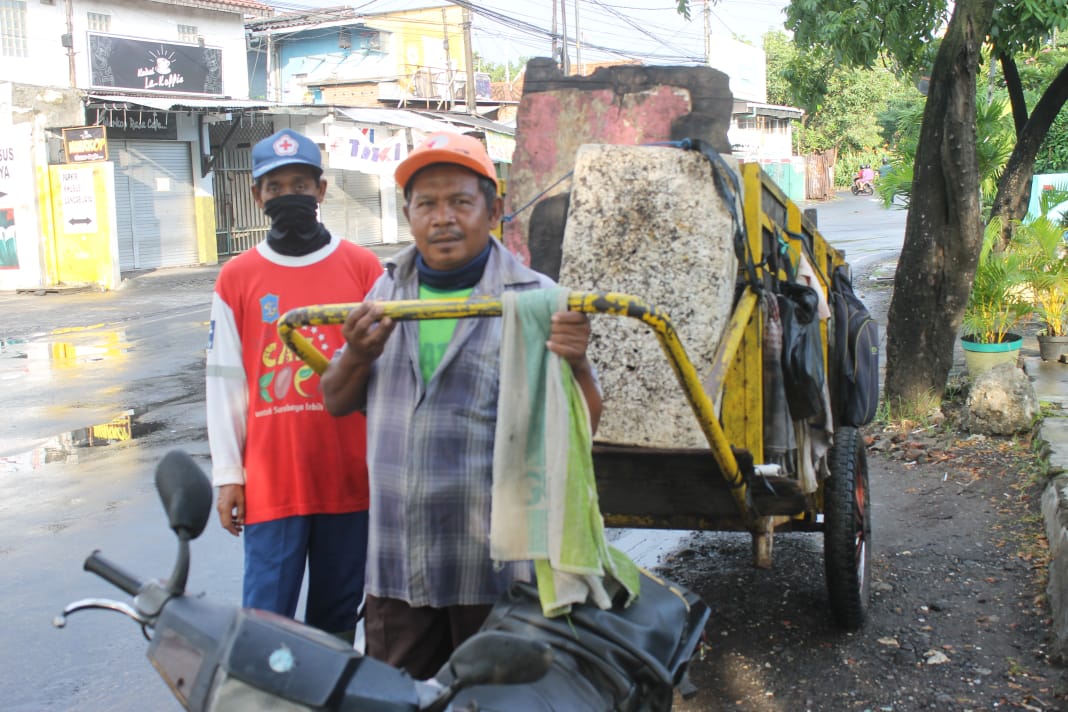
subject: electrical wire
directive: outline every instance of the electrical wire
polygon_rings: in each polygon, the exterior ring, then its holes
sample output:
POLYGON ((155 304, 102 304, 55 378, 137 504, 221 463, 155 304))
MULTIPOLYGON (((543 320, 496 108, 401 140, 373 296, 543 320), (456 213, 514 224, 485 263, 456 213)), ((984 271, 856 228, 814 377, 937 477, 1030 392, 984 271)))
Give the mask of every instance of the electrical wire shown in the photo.
MULTIPOLYGON (((643 61, 647 63, 704 63, 704 34, 698 23, 670 23, 670 19, 677 18, 674 0, 659 0, 663 7, 638 6, 634 2, 612 3, 605 0, 571 0, 570 7, 578 5, 586 27, 595 27, 599 42, 588 42, 589 30, 583 31, 579 38, 553 31, 538 22, 545 19, 522 13, 523 6, 510 5, 506 11, 491 6, 505 4, 491 0, 455 0, 448 4, 468 9, 476 20, 471 36, 483 59, 494 53, 493 43, 507 42, 510 50, 517 46, 521 55, 527 50, 531 55, 548 54, 550 44, 563 40, 566 47, 579 45, 586 57, 608 57, 643 61), (637 16, 636 11, 652 13, 654 18, 667 18, 667 22, 637 16), (636 36, 646 41, 635 43, 636 36)), ((405 3, 387 0, 368 0, 344 8, 355 13, 381 14, 428 8, 428 2, 405 3)), ((290 0, 284 2, 268 1, 269 6, 294 12, 339 9, 338 6, 324 7, 326 3, 301 3, 290 0)), ((786 0, 746 0, 745 7, 760 6, 759 14, 767 16, 772 8, 782 8, 786 0)), ((720 12, 713 10, 710 14, 732 35, 738 35, 720 12)), ((394 18, 390 22, 429 24, 416 18, 394 18)))

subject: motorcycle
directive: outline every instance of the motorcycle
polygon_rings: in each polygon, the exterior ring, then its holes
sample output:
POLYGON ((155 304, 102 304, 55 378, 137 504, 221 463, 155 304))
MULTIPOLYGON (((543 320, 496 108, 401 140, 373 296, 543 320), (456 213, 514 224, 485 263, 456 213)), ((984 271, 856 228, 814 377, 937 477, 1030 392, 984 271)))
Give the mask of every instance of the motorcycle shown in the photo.
POLYGON ((851 191, 854 196, 863 195, 874 196, 874 175, 868 177, 864 175, 862 170, 858 170, 854 177, 851 187, 851 191))
POLYGON ((73 613, 94 608, 122 613, 140 625, 148 642, 148 658, 180 704, 187 710, 388 710, 392 712, 504 711, 581 709, 639 711, 670 710, 675 687, 686 697, 697 692, 687 677, 688 664, 701 644, 709 610, 697 595, 644 571, 639 598, 628 607, 602 610, 592 605, 576 606, 570 615, 547 620, 542 614, 535 586, 519 583, 493 609, 481 631, 461 645, 433 679, 418 682, 402 671, 362 654, 338 638, 276 614, 217 602, 185 591, 190 565, 190 543, 202 533, 211 513, 213 491, 208 478, 187 453, 173 449, 158 463, 154 480, 179 548, 169 579, 142 581, 94 550, 83 566, 134 598, 131 603, 99 598, 71 602, 52 623, 61 629, 73 613))

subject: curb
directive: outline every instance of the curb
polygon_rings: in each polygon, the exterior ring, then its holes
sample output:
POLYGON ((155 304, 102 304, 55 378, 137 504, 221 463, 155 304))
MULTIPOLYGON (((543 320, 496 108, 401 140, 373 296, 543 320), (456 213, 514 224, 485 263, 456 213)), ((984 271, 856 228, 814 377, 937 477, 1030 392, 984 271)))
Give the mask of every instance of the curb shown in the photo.
POLYGON ((1051 612, 1051 653, 1055 660, 1068 661, 1068 409, 1068 366, 1054 362, 1043 362, 1039 357, 1024 359, 1024 369, 1033 382, 1040 402, 1050 403, 1058 409, 1057 413, 1044 417, 1036 435, 1036 451, 1045 462, 1047 475, 1050 479, 1041 497, 1041 508, 1049 550, 1047 593, 1051 612))
POLYGON ((1048 580, 1046 589, 1051 613, 1051 647, 1054 658, 1068 662, 1068 473, 1068 446, 1068 416, 1053 416, 1044 419, 1037 434, 1046 453, 1047 471, 1050 478, 1041 498, 1041 507, 1049 549, 1048 580))

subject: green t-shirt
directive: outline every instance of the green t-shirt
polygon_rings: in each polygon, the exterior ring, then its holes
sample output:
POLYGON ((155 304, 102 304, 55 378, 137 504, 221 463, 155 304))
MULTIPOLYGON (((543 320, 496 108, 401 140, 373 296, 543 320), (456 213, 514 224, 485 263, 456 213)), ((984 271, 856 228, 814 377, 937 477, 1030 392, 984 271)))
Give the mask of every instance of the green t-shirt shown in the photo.
MULTIPOLYGON (((420 368, 424 383, 429 383, 449 345, 457 324, 458 319, 425 319, 419 321, 419 354, 420 368)), ((469 298, 474 288, 454 290, 442 290, 419 284, 419 299, 469 298)))

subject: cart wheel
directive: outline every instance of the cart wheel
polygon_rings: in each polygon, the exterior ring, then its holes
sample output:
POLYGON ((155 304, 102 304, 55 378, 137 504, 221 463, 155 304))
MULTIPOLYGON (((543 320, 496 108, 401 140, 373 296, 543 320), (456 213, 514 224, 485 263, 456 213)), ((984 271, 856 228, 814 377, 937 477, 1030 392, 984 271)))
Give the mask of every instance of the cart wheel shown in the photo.
POLYGON ((824 483, 824 503, 825 515, 824 538, 825 569, 831 608, 838 624, 849 631, 859 629, 865 621, 870 593, 870 559, 871 529, 867 463, 863 438, 856 428, 843 426, 835 430, 834 445, 828 454, 830 474, 824 483))

